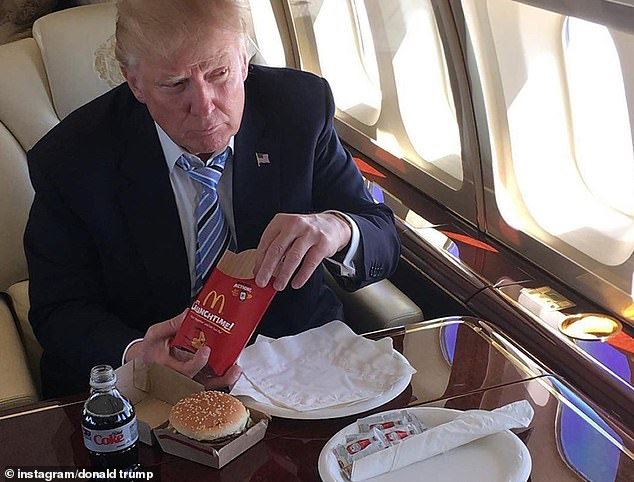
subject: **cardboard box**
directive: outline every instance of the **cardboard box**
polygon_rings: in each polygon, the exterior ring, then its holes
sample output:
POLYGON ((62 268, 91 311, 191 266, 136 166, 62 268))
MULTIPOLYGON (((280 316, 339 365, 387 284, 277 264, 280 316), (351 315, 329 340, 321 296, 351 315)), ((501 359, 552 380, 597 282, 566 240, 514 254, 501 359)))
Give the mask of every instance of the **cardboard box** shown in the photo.
POLYGON ((201 442, 191 439, 168 428, 169 413, 173 405, 186 396, 204 390, 204 386, 185 376, 165 366, 154 364, 149 367, 139 360, 132 360, 116 370, 117 378, 117 389, 134 404, 138 423, 139 440, 149 445, 159 444, 162 451, 215 468, 220 468, 263 439, 270 419, 269 415, 250 409, 250 414, 253 424, 247 431, 223 445, 211 442, 201 442))
POLYGON ((165 366, 154 364, 149 367, 136 358, 114 371, 117 375, 117 387, 122 394, 127 397, 134 406, 138 422, 139 440, 149 445, 154 445, 156 440, 152 432, 168 420, 170 411, 173 405, 181 399, 191 394, 204 390, 204 386, 185 376, 165 366))
POLYGON ((225 445, 219 446, 213 442, 197 441, 168 429, 166 426, 153 430, 163 451, 192 461, 219 469, 263 439, 270 419, 268 415, 258 411, 250 410, 250 414, 253 424, 248 430, 225 445))

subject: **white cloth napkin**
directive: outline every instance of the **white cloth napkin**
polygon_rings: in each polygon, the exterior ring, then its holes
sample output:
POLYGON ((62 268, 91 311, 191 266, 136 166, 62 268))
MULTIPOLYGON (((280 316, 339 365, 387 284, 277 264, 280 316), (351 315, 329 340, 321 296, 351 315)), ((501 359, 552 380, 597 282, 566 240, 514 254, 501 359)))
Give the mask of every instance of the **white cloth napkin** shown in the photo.
POLYGON ((296 335, 273 340, 260 339, 244 350, 238 361, 247 380, 237 383, 232 390, 231 395, 246 395, 263 402, 299 411, 307 411, 355 403, 375 397, 390 389, 399 381, 415 372, 412 366, 401 358, 394 355, 391 338, 373 341, 356 334, 341 321, 335 321, 296 335), (249 388, 247 381, 253 386, 249 388))
POLYGON ((403 439, 400 443, 357 460, 353 463, 351 477, 352 482, 360 481, 402 468, 413 463, 421 461, 489 435, 512 428, 524 428, 528 427, 533 417, 534 411, 529 402, 525 400, 521 400, 491 411, 477 410, 465 411, 453 420, 429 429, 419 434, 403 439))

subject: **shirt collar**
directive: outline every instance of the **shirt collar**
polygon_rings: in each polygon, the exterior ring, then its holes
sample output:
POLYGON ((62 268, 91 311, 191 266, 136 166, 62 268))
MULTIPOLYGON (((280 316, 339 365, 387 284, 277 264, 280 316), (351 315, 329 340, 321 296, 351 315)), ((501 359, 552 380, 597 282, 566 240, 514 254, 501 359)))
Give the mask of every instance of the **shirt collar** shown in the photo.
MULTIPOLYGON (((156 128, 160 143, 167 165, 169 172, 171 173, 177 161, 184 153, 185 155, 199 159, 198 156, 191 154, 175 143, 155 121, 154 123, 156 128)), ((228 146, 233 152, 234 142, 234 135, 229 140, 228 146)), ((216 153, 214 155, 223 151, 223 148, 216 153)), ((214 157, 213 154, 210 159, 214 157)))

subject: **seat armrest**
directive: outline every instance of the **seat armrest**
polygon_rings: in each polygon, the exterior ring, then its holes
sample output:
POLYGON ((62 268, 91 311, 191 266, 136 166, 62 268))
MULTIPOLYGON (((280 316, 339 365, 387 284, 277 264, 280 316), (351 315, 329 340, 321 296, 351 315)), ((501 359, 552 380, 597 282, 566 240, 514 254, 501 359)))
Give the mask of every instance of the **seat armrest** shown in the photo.
POLYGON ((0 298, 0 410, 10 409, 38 401, 37 391, 29 371, 25 353, 13 316, 6 302, 0 298))
POLYGON ((41 385, 40 362, 43 351, 41 346, 35 336, 28 318, 29 309, 30 305, 28 295, 28 280, 14 284, 5 291, 9 298, 9 303, 16 320, 16 324, 25 353, 31 376, 39 393, 41 393, 41 385))
POLYGON ((397 327, 421 321, 424 319, 422 311, 416 304, 393 284, 389 280, 385 279, 351 292, 346 291, 339 286, 328 270, 324 269, 326 282, 343 303, 346 322, 355 332, 360 334, 381 329, 397 327))

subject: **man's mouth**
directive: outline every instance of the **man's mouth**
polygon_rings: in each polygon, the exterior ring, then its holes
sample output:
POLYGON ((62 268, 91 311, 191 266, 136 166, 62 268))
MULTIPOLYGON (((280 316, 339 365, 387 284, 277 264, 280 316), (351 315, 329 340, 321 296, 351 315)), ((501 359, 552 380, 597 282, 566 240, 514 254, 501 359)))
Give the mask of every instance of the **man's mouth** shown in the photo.
POLYGON ((195 130, 193 132, 198 135, 203 135, 208 134, 214 131, 219 127, 217 126, 213 126, 205 129, 195 130))

